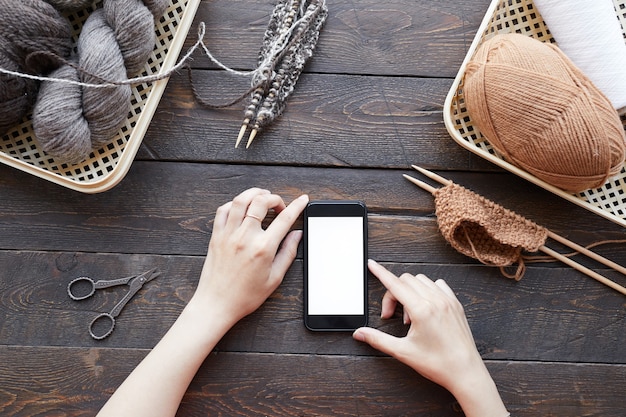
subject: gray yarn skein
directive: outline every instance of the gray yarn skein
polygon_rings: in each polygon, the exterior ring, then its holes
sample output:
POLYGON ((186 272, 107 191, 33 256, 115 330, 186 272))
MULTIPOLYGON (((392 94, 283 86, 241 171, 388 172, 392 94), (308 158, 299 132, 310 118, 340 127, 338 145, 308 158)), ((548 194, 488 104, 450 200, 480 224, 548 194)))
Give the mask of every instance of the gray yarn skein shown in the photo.
MULTIPOLYGON (((69 57, 71 52, 71 28, 68 21, 62 17, 60 13, 49 4, 41 0, 0 0, 0 67, 11 71, 22 72, 33 75, 45 75, 60 65, 56 61, 37 53, 46 52, 63 57, 69 57)), ((35 102, 39 85, 37 81, 6 74, 0 74, 0 134, 4 134, 8 130, 16 126, 30 111, 35 102)))
POLYGON ((92 4, 95 0, 44 0, 59 10, 64 11, 74 11, 83 9, 92 4))
MULTIPOLYGON (((49 81, 43 81, 33 113, 33 126, 36 137, 44 151, 64 163, 77 163, 87 158, 92 150, 105 144, 115 135, 126 118, 130 107, 131 88, 127 85, 103 88, 85 87, 49 81)), ((96 84, 102 80, 124 80, 138 73, 146 63, 155 43, 154 20, 161 17, 167 6, 167 0, 104 0, 102 8, 94 11, 84 23, 78 41, 75 59, 79 69, 66 64, 49 75, 53 77, 69 79, 86 83, 96 84)))

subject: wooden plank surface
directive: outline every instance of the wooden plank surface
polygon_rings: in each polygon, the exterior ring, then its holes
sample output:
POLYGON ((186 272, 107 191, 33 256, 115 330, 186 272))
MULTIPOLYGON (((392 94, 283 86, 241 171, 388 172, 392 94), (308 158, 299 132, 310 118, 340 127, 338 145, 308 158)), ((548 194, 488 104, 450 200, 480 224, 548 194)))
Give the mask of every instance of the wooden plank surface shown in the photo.
MULTIPOLYGON (((39 252, 2 252, 0 258, 2 268, 0 316, 3 323, 0 338, 6 345, 85 347, 135 348, 148 349, 155 344, 175 319, 191 296, 202 266, 203 257, 39 252), (126 276, 158 267, 162 275, 144 287, 120 315, 113 335, 103 341, 93 341, 87 331, 90 322, 98 313, 110 310, 121 298, 126 290, 121 288, 102 291, 90 299, 80 302, 72 301, 67 294, 67 283, 78 276, 89 276, 100 279, 112 276, 126 276)), ((623 298, 592 279, 566 268, 531 266, 523 280, 516 282, 501 276, 497 269, 478 265, 423 263, 385 263, 396 274, 405 272, 424 273, 433 278, 444 278, 453 287, 464 306, 481 354, 488 359, 511 360, 622 363, 621 338, 615 336, 623 324, 623 298)), ((297 260, 276 293, 257 313, 238 324, 218 346, 219 351, 314 354, 377 355, 375 351, 352 340, 346 333, 330 334, 308 332, 302 324, 302 262, 297 260)), ((384 290, 375 277, 370 277, 370 324, 399 336, 407 331, 400 319, 380 321, 380 303, 384 290)))
MULTIPOLYGON (((365 201, 371 212, 373 255, 383 260, 404 261, 409 254, 423 260, 441 261, 457 254, 444 249, 443 257, 432 258, 446 246, 437 230, 432 196, 401 177, 403 173, 419 176, 415 171, 378 169, 330 169, 326 168, 157 162, 138 161, 133 166, 130 173, 119 186, 106 193, 94 195, 80 194, 5 167, 0 167, 0 246, 5 249, 54 250, 105 252, 203 255, 206 251, 213 216, 217 207, 247 188, 257 186, 269 188, 289 201, 302 193, 308 193, 311 198, 358 199, 365 201), (393 238, 399 234, 405 236, 406 241, 393 238), (376 241, 383 239, 379 251, 376 241)), ((602 240, 623 238, 622 228, 509 174, 445 173, 449 178, 550 229, 584 245, 602 240)), ((617 245, 608 245, 606 250, 613 250, 617 261, 625 258, 617 245)))
MULTIPOLYGON (((338 74, 375 74, 388 76, 403 75, 454 78, 490 2, 486 0, 457 1, 451 0, 396 0, 381 2, 374 0, 361 0, 357 3, 341 0, 328 3, 329 15, 320 37, 314 58, 308 67, 308 71, 338 74)), ((212 53, 223 63, 233 68, 255 68, 263 34, 273 7, 271 2, 259 0, 233 1, 202 1, 196 17, 196 22, 206 22, 206 39, 212 53)), ((207 59, 194 63, 194 66, 210 66, 207 59)), ((190 46, 196 37, 193 32, 186 43, 190 46)))
MULTIPOLYGON (((185 75, 174 77, 167 90, 166 97, 174 96, 185 104, 167 99, 160 105, 139 156, 143 158, 177 160, 228 162, 243 160, 247 163, 281 163, 286 160, 298 165, 406 168, 413 163, 421 164, 426 163, 452 168, 465 169, 473 163, 488 166, 454 143, 448 134, 443 123, 442 112, 443 100, 451 85, 451 80, 332 75, 303 75, 282 117, 258 136, 249 150, 233 148, 243 119, 242 105, 216 110, 206 108, 194 101, 189 82, 185 75)), ((228 92, 237 86, 226 74, 213 71, 194 71, 194 84, 204 99, 213 104, 228 102, 228 92)), ((237 91, 246 91, 247 87, 241 86, 237 91)))
MULTIPOLYGON (((442 0, 344 1, 328 2, 330 13, 314 56, 306 68, 282 118, 258 136, 251 149, 233 148, 242 119, 243 103, 222 110, 208 109, 193 98, 191 82, 206 101, 220 104, 235 98, 248 88, 247 80, 226 74, 198 53, 192 60, 192 82, 184 71, 173 75, 128 176, 117 186, 102 194, 84 196, 6 166, 0 166, 0 416, 93 416, 114 390, 171 325, 193 293, 206 252, 216 208, 250 186, 268 187, 289 201, 305 192, 313 198, 364 200, 369 208, 369 254, 397 273, 409 272, 447 279, 464 306, 479 348, 513 416, 623 416, 626 412, 623 386, 626 382, 626 337, 623 332, 626 300, 622 295, 559 263, 530 263, 521 282, 505 279, 497 268, 487 267, 454 251, 439 234, 432 196, 401 178, 404 173, 420 177, 409 165, 423 165, 582 245, 625 238, 623 228, 501 170, 463 149, 451 139, 443 123, 443 101, 488 6, 489 0, 442 0), (114 333, 103 341, 93 341, 86 329, 97 313, 110 309, 123 296, 124 288, 103 292, 89 300, 75 303, 67 295, 67 283, 75 277, 118 278, 157 267, 163 274, 140 291, 120 314, 114 333)), ((263 307, 234 326, 203 365, 183 402, 179 416, 258 416, 462 416, 452 396, 396 361, 352 339, 349 334, 308 333, 302 323, 302 250, 281 285, 263 307)), ((206 42, 219 60, 236 69, 253 69, 273 2, 205 0, 201 4, 185 47, 193 44, 198 23, 206 22, 206 42)), ((382 285, 370 275, 370 324, 396 335, 405 334, 399 311, 392 320, 379 319, 382 285)), ((619 263, 626 264, 623 242, 593 249, 619 263)), ((626 278, 577 256, 580 261, 626 286, 626 278)), ((552 241, 549 246, 566 251, 552 241)))
MULTIPOLYGON (((211 355, 199 371, 183 401, 178 416, 236 416, 263 415, 282 416, 307 415, 330 416, 402 416, 425 415, 441 417, 461 414, 458 405, 446 391, 417 375, 409 368, 390 358, 331 355, 277 355, 269 353, 231 353, 219 352, 211 355)), ((0 361, 0 407, 4 415, 37 416, 41 415, 92 416, 130 371, 148 351, 131 349, 73 348, 68 349, 0 346, 0 359, 10 358, 14 363, 0 361)), ((548 416, 573 415, 622 417, 626 402, 622 394, 626 376, 625 365, 581 364, 534 362, 487 361, 487 365, 513 415, 533 417, 539 414, 548 416), (603 390, 593 389, 602 384, 603 390)))

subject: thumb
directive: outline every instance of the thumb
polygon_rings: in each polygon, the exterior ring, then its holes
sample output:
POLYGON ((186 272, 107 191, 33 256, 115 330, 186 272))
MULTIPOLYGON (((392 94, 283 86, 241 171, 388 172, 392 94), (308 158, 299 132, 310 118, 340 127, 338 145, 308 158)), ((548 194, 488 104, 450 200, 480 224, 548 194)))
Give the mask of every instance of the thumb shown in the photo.
POLYGON ((366 327, 360 327, 353 334, 353 339, 364 342, 368 344, 372 347, 391 356, 395 356, 395 349, 398 345, 399 338, 393 336, 374 328, 366 327))
POLYGON ((274 259, 270 279, 281 281, 296 257, 298 245, 302 237, 302 230, 294 230, 287 235, 277 253, 274 259))

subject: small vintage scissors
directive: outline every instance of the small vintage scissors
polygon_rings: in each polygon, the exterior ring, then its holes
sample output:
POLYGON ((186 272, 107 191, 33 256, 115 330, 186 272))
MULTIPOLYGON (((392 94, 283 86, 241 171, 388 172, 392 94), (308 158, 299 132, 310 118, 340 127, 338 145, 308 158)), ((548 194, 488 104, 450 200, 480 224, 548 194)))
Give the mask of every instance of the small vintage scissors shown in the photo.
POLYGON ((124 307, 130 300, 141 288, 146 283, 160 275, 156 268, 140 274, 113 280, 102 280, 94 281, 90 278, 85 276, 79 277, 69 282, 67 289, 69 297, 77 301, 86 299, 94 295, 96 290, 126 284, 130 286, 130 290, 125 295, 113 308, 109 313, 102 313, 94 318, 89 327, 90 334, 94 339, 99 340, 103 339, 111 334, 115 326, 115 319, 124 307), (98 335, 94 333, 94 326, 97 321, 101 321, 104 319, 110 321, 110 326, 105 333, 98 335), (78 294, 75 288, 77 284, 83 286, 85 283, 89 285, 90 289, 86 294, 78 294))

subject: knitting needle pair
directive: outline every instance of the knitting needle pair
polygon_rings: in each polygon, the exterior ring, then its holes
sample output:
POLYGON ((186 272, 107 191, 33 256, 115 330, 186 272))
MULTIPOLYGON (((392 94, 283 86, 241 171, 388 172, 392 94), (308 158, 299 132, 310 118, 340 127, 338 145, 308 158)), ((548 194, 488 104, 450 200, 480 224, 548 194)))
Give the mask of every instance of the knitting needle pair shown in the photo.
MULTIPOLYGON (((563 255, 544 245, 540 245, 539 250, 548 255, 585 274, 592 278, 625 295, 626 295, 626 288, 563 255)), ((626 276, 626 268, 595 253, 557 234, 547 230, 547 236, 552 239, 572 249, 577 252, 585 255, 594 260, 619 272, 626 276)), ((413 168, 433 180, 445 186, 453 184, 451 181, 423 168, 413 165, 413 168)), ((408 175, 402 175, 409 181, 434 195, 438 189, 426 183, 408 175)))
POLYGON ((246 144, 248 149, 259 132, 281 115, 286 105, 286 101, 293 91, 305 64, 312 55, 319 37, 319 33, 328 15, 328 11, 325 0, 280 0, 276 5, 264 36, 264 40, 259 57, 260 64, 256 71, 262 79, 254 83, 251 100, 244 113, 244 120, 235 144, 236 149, 250 126, 251 132, 246 144))
MULTIPOLYGON (((239 134, 236 141, 235 147, 236 149, 239 145, 249 125, 249 119, 245 119, 242 126, 241 127, 239 134)), ((253 128, 249 136, 248 140, 246 144, 246 149, 248 149, 251 144, 256 136, 258 132, 258 128, 253 128)))

